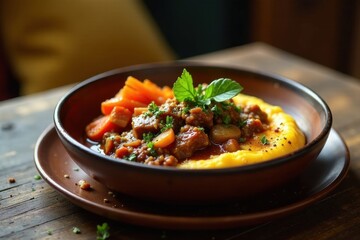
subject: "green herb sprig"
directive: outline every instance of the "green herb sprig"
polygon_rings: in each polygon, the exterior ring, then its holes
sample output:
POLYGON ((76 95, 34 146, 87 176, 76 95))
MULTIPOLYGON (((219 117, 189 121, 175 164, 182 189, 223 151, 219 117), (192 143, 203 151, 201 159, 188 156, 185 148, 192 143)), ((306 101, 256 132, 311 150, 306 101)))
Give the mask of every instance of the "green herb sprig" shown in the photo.
POLYGON ((81 230, 77 227, 73 227, 72 230, 73 233, 76 234, 80 234, 81 232, 81 230))
POLYGON ((261 139, 260 140, 263 145, 267 145, 270 144, 269 140, 267 139, 265 135, 262 135, 261 139))
POLYGON ((172 116, 167 115, 165 120, 165 124, 164 122, 162 122, 163 126, 161 129, 161 132, 163 132, 171 128, 173 128, 173 126, 174 120, 172 116))
POLYGON ((213 81, 205 88, 200 84, 196 90, 193 84, 193 79, 190 73, 185 69, 184 69, 180 77, 176 81, 173 86, 173 91, 176 99, 181 102, 184 101, 193 103, 194 105, 203 107, 207 105, 210 105, 212 101, 218 102, 222 102, 230 99, 235 96, 242 91, 243 87, 238 83, 230 79, 226 78, 221 78, 213 81))
POLYGON ((149 116, 149 115, 153 115, 157 117, 165 112, 159 109, 159 106, 158 106, 153 102, 151 102, 148 106, 148 112, 144 113, 149 116))
POLYGON ((104 240, 109 238, 110 237, 110 233, 109 232, 110 228, 108 224, 106 223, 101 224, 103 225, 97 225, 97 240, 104 240))

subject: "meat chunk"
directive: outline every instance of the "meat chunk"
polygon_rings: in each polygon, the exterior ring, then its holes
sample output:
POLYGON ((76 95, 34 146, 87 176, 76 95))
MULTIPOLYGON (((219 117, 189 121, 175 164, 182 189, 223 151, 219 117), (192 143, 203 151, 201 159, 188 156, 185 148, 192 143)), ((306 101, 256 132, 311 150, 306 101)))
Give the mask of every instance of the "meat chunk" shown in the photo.
POLYGON ((166 117, 168 116, 172 117, 173 121, 173 127, 172 127, 176 133, 177 133, 184 124, 184 120, 182 119, 182 115, 184 107, 183 104, 179 103, 174 99, 168 99, 164 104, 159 107, 159 111, 160 109, 161 113, 159 116, 161 122, 165 122, 166 121, 166 117))
POLYGON ((242 128, 242 136, 248 138, 252 137, 255 133, 260 133, 264 131, 265 130, 263 125, 261 121, 258 119, 249 119, 246 121, 246 125, 242 128))
POLYGON ((222 145, 223 149, 227 152, 235 152, 239 150, 240 150, 240 146, 237 140, 235 139, 230 139, 228 140, 224 143, 222 145))
POLYGON ((157 116, 150 116, 143 114, 140 115, 135 117, 134 116, 132 120, 133 134, 136 138, 141 139, 142 139, 143 133, 147 133, 150 132, 154 133, 160 130, 160 120, 155 117, 157 116))
POLYGON ((182 160, 192 156, 194 152, 210 145, 210 142, 207 134, 201 129, 197 127, 186 125, 180 130, 180 132, 176 137, 175 144, 173 148, 171 150, 172 155, 174 155, 177 159, 182 160))
POLYGON ((189 114, 186 118, 185 120, 186 124, 193 126, 198 126, 210 129, 213 125, 213 113, 210 111, 205 112, 202 108, 198 107, 196 107, 191 109, 190 108, 189 114))
POLYGON ((259 106, 257 105, 249 105, 245 107, 243 111, 245 112, 243 113, 248 115, 247 118, 258 119, 263 123, 267 123, 268 122, 267 113, 261 110, 259 106))

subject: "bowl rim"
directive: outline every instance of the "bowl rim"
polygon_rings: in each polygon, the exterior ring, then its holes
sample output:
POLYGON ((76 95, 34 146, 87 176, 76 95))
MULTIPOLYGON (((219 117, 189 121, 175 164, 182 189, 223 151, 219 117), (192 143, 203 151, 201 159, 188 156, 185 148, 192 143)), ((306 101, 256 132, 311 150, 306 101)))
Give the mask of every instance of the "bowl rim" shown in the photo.
POLYGON ((176 60, 178 61, 141 64, 125 67, 113 69, 93 76, 80 82, 74 86, 60 98, 54 109, 53 116, 54 125, 58 135, 62 135, 65 140, 73 146, 77 148, 82 152, 93 155, 103 161, 107 161, 113 164, 120 164, 130 168, 136 168, 143 171, 153 171, 172 174, 183 174, 187 175, 192 174, 210 175, 222 173, 225 174, 233 174, 248 173, 261 170, 283 164, 289 161, 295 160, 305 152, 309 151, 315 147, 322 139, 327 137, 332 127, 332 114, 330 109, 326 102, 315 92, 301 83, 283 76, 263 70, 255 70, 230 64, 212 63, 190 60, 176 60), (326 122, 324 127, 321 131, 319 135, 309 142, 303 147, 291 153, 267 161, 241 166, 237 166, 221 168, 201 169, 183 169, 171 167, 157 166, 127 161, 123 159, 115 158, 97 152, 82 144, 73 138, 64 128, 61 122, 60 111, 66 100, 76 93, 78 90, 83 88, 92 83, 108 77, 126 72, 150 69, 173 68, 180 68, 184 68, 188 67, 220 69, 225 69, 231 71, 239 71, 251 75, 257 76, 275 81, 280 83, 287 88, 296 92, 303 96, 307 96, 314 100, 324 110, 326 122))

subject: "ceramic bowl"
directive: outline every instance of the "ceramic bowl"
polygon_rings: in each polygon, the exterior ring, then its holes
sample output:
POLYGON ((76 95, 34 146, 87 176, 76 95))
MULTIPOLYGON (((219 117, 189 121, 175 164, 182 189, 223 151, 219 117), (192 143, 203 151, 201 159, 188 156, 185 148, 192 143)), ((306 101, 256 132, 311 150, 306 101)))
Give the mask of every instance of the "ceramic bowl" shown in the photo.
POLYGON ((58 103, 54 112, 54 122, 59 138, 74 161, 90 176, 114 191, 140 199, 172 204, 177 203, 194 204, 213 203, 245 198, 269 191, 288 183, 301 174, 311 161, 315 160, 325 144, 332 125, 332 117, 329 107, 316 93, 304 86, 294 81, 278 76, 262 72, 255 72, 235 67, 204 64, 197 62, 180 62, 142 65, 108 71, 93 77, 80 83, 70 90, 58 103), (112 97, 122 88, 127 77, 132 76, 142 80, 149 79, 161 86, 166 85, 171 86, 185 67, 194 77, 194 85, 209 82, 220 77, 227 77, 237 81, 244 87, 243 93, 259 97, 272 104, 280 106, 288 113, 293 116, 306 136, 306 146, 290 154, 268 161, 251 165, 218 169, 189 170, 157 166, 153 166, 112 158, 90 149, 84 131, 86 125, 101 114, 100 107, 101 102, 112 97))

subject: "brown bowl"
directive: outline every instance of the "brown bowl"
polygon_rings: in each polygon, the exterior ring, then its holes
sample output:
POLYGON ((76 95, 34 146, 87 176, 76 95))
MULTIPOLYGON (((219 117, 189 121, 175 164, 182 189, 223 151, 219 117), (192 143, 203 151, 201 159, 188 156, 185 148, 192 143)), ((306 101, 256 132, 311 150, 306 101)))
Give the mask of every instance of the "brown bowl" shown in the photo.
POLYGON ((332 125, 332 117, 329 107, 317 94, 300 84, 285 78, 266 73, 254 72, 238 68, 190 62, 175 62, 173 63, 143 65, 113 70, 93 77, 79 84, 73 88, 60 100, 55 109, 54 116, 55 127, 61 141, 74 161, 89 175, 112 190, 138 198, 169 203, 213 203, 219 201, 225 201, 248 197, 271 190, 287 183, 303 172, 310 162, 317 158, 326 141, 332 125), (285 111, 293 116, 306 136, 307 143, 305 147, 290 154, 269 161, 246 166, 217 169, 190 170, 146 165, 112 158, 90 149, 84 133, 85 126, 96 117, 100 115, 100 103, 105 100, 114 96, 123 85, 128 76, 133 76, 141 80, 148 79, 160 85, 172 85, 185 67, 193 76, 195 85, 208 82, 218 78, 225 77, 238 81, 244 88, 243 93, 256 96, 272 104, 281 106, 285 111))

